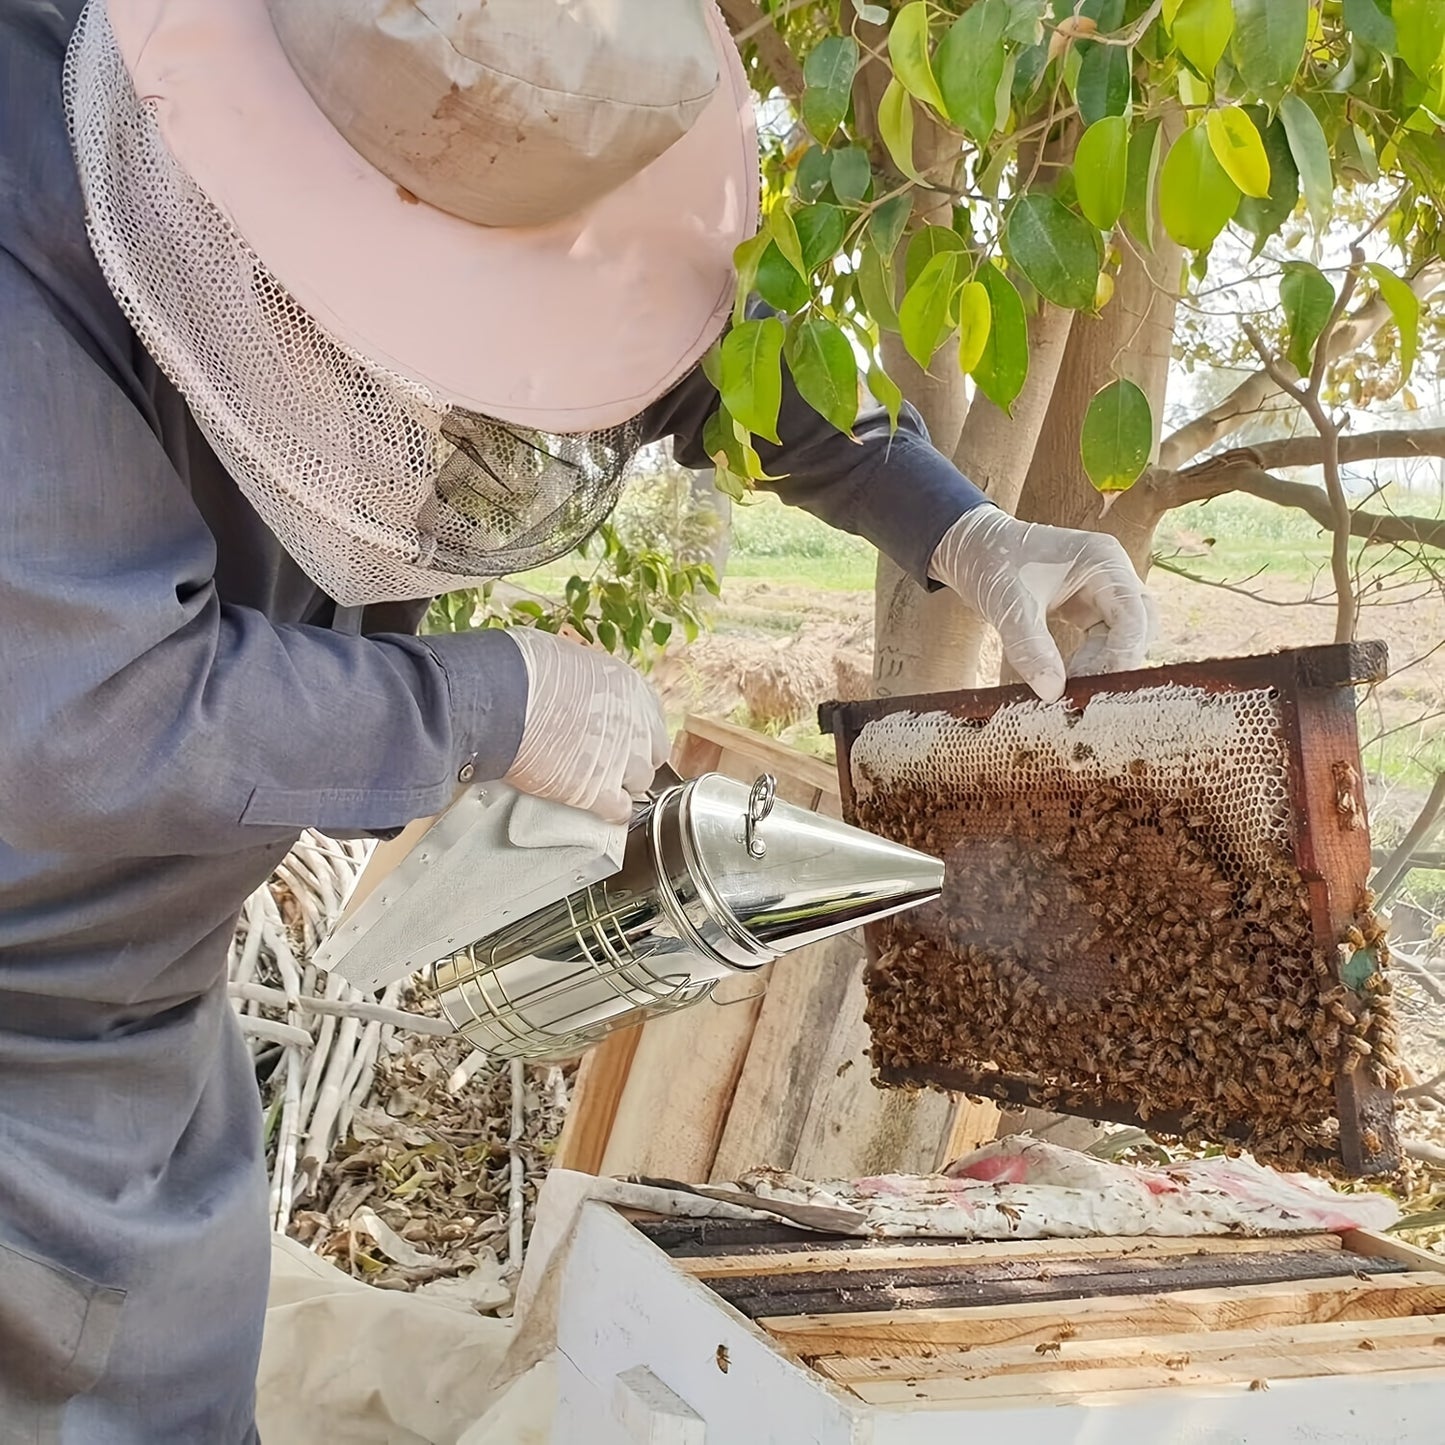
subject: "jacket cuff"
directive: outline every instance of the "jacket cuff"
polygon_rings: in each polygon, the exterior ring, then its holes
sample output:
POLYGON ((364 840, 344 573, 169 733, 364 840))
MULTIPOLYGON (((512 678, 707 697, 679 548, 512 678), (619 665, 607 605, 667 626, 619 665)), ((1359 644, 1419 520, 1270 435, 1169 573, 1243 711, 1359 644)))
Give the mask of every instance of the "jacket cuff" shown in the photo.
POLYGON ((501 780, 509 770, 520 746, 528 697, 528 675, 520 650, 502 629, 485 629, 471 633, 428 635, 420 639, 437 659, 448 684, 457 750, 453 771, 459 782, 501 780))

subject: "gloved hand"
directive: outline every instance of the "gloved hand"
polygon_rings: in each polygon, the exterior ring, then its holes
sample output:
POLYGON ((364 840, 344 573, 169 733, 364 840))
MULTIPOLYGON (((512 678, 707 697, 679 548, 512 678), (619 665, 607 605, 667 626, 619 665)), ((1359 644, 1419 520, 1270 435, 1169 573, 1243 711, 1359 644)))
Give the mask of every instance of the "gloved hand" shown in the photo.
POLYGON ((1141 666, 1156 627, 1154 605, 1118 540, 1108 535, 1021 522, 991 504, 967 512, 942 538, 931 561, 930 573, 997 629, 1007 661, 1044 701, 1055 701, 1063 693, 1067 676, 1128 670, 1141 666), (1067 667, 1047 627, 1050 613, 1085 631, 1085 639, 1067 667))
POLYGON ((528 692, 521 744, 505 781, 520 791, 596 813, 609 822, 626 822, 631 816, 633 799, 643 796, 670 753, 663 706, 653 689, 628 665, 599 650, 534 629, 518 627, 507 634, 522 652, 528 676, 528 692))

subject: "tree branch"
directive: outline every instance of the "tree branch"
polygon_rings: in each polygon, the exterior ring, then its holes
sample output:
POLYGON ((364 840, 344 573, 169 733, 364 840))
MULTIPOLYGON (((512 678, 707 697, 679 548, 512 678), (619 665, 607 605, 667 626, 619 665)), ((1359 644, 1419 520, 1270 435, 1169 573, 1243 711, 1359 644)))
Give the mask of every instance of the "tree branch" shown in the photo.
POLYGON ((796 107, 804 90, 803 68, 772 21, 755 0, 720 0, 720 6, 732 33, 740 45, 750 44, 754 47, 759 61, 777 86, 796 107))
POLYGON ((1331 567, 1335 588, 1337 612, 1335 643, 1352 642, 1360 608, 1349 550, 1352 516, 1341 473, 1340 428, 1322 401, 1321 392, 1334 341, 1344 314, 1357 285, 1364 262, 1363 252, 1357 246, 1328 319, 1319 337, 1307 384, 1301 387, 1295 385, 1253 326, 1245 322, 1243 330, 1259 355, 1272 382, 1301 406, 1314 426, 1323 447, 1321 460, 1331 517, 1331 567))
MULTIPOLYGON (((1235 432, 1283 390, 1264 368, 1250 375, 1213 408, 1173 432, 1161 444, 1160 465, 1173 471, 1235 432)), ((1360 346, 1391 320, 1390 310, 1378 295, 1359 308, 1347 322, 1337 327, 1326 350, 1329 361, 1360 346)), ((1424 299, 1445 284, 1445 262, 1432 262, 1416 273, 1409 283, 1416 296, 1424 299)))
MULTIPOLYGON (((1341 436, 1340 441, 1340 460, 1344 463, 1400 458, 1445 457, 1445 427, 1432 428, 1383 430, 1341 436)), ((1260 443, 1228 453, 1223 457, 1246 456, 1262 469, 1314 466, 1322 464, 1324 448, 1319 437, 1305 435, 1260 443)), ((1180 475, 1187 476, 1191 469, 1186 468, 1180 475)))
POLYGON ((1372 879, 1371 884, 1379 902, 1387 901, 1398 884, 1402 882, 1413 868, 1412 857, 1422 845, 1429 842, 1445 809, 1445 772, 1439 772, 1436 777, 1431 793, 1399 846, 1389 860, 1381 866, 1372 879))
MULTIPOLYGON (((1222 467, 1193 469, 1177 475, 1173 483, 1168 485, 1169 508, 1207 500, 1236 490, 1276 504, 1305 511, 1327 529, 1334 525, 1334 513, 1327 493, 1321 487, 1282 479, 1242 460, 1222 467)), ((1445 518, 1438 519, 1355 511, 1350 513, 1348 534, 1372 542, 1419 545, 1445 550, 1445 518)))

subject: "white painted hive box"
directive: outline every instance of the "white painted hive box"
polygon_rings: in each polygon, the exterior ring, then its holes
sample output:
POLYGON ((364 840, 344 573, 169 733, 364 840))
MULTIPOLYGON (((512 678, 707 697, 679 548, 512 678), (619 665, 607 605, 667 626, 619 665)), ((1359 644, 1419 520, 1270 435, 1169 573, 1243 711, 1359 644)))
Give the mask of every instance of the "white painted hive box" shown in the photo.
POLYGON ((1445 1261, 1385 1237, 1363 1233, 1282 1240, 1087 1240, 971 1245, 904 1243, 860 1248, 842 1240, 740 1245, 747 1227, 689 1222, 639 1227, 607 1204, 586 1204, 564 1274, 558 1326, 560 1400, 551 1445, 957 1445, 974 1440, 1022 1445, 1421 1445, 1445 1443, 1445 1261), (965 1301, 918 1308, 917 1298, 965 1301))

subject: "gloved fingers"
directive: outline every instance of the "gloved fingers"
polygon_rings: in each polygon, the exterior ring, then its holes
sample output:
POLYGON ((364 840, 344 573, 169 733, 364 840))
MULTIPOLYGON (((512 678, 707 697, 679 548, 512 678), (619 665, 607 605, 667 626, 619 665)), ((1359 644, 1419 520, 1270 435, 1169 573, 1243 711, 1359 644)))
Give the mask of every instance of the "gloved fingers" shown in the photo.
POLYGON ((1044 702, 1054 702, 1062 695, 1066 682, 1064 662, 1048 629, 1045 615, 1032 593, 1020 584, 1006 589, 999 606, 988 615, 999 634, 1005 656, 1012 667, 1044 702))

